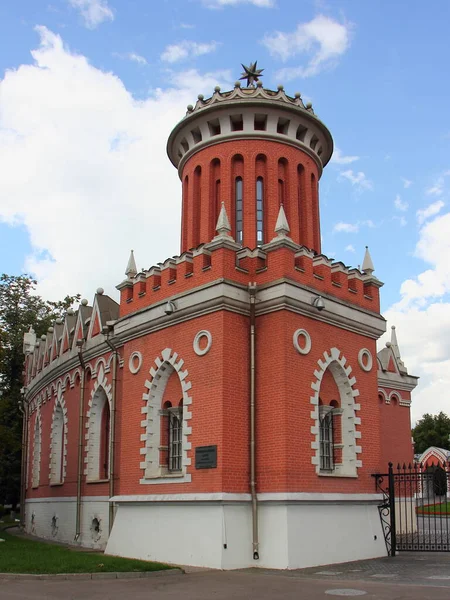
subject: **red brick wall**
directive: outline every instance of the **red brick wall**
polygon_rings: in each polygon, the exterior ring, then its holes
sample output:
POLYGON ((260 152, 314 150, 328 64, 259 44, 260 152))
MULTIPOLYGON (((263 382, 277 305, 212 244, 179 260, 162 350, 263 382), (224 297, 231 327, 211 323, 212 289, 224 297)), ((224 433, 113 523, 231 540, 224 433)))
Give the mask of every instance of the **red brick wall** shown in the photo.
POLYGON ((207 243, 214 237, 219 205, 224 200, 235 238, 235 178, 242 175, 244 186, 244 226, 243 246, 256 248, 256 178, 265 174, 264 189, 264 213, 265 242, 272 239, 280 204, 282 199, 291 231, 291 236, 294 241, 320 253, 320 229, 317 186, 318 170, 315 162, 299 149, 279 142, 265 141, 263 145, 257 140, 234 140, 203 149, 193 155, 185 164, 182 175, 183 186, 182 243, 181 252, 194 248, 200 243, 207 243), (220 199, 210 194, 220 179, 220 199), (279 183, 281 181, 284 192, 281 199, 279 183))
MULTIPOLYGON (((383 472, 387 472, 388 463, 393 462, 396 468, 398 463, 408 465, 413 463, 413 446, 411 440, 411 429, 410 408, 406 406, 399 406, 398 397, 392 396, 389 404, 387 404, 383 395, 379 395, 378 402, 380 416, 381 434, 381 467, 383 472)), ((403 390, 399 393, 403 399, 410 400, 410 393, 403 390)), ((382 388, 388 397, 393 390, 390 388, 382 388)))

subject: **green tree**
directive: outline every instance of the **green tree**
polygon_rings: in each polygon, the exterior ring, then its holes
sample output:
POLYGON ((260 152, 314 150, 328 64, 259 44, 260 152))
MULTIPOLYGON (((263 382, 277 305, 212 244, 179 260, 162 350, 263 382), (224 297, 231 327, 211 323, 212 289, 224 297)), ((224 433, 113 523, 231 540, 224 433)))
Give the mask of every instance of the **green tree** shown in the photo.
POLYGON ((441 411, 438 415, 424 414, 422 418, 417 422, 416 426, 412 429, 412 433, 415 445, 415 453, 422 453, 431 446, 435 446, 441 448, 449 450, 450 446, 449 435, 450 437, 450 417, 441 411))
POLYGON ((5 503, 16 505, 20 497, 20 476, 22 425, 22 414, 20 410, 21 392, 23 385, 23 367, 24 363, 23 346, 23 335, 32 326, 38 336, 45 334, 55 318, 63 316, 65 312, 80 296, 67 296, 61 301, 54 302, 45 300, 35 293, 37 282, 27 275, 13 276, 3 274, 0 278, 0 504, 5 503))

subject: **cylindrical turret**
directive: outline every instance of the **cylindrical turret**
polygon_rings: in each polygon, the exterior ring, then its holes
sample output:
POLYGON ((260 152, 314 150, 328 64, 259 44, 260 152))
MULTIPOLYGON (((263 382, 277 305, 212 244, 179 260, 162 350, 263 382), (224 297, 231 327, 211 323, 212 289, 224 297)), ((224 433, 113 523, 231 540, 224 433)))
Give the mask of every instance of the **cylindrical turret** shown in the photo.
POLYGON ((330 132, 314 114, 310 104, 305 106, 299 94, 289 98, 280 85, 278 91, 265 90, 259 81, 257 87, 241 88, 238 82, 232 91, 221 93, 218 86, 210 99, 199 97, 195 107, 189 106, 186 116, 174 129, 169 137, 167 149, 171 161, 178 169, 183 188, 181 252, 211 241, 215 234, 215 226, 223 200, 230 219, 233 237, 238 243, 251 248, 265 244, 272 239, 280 204, 284 206, 293 241, 320 253, 320 226, 318 196, 318 180, 332 153, 333 143, 330 132))

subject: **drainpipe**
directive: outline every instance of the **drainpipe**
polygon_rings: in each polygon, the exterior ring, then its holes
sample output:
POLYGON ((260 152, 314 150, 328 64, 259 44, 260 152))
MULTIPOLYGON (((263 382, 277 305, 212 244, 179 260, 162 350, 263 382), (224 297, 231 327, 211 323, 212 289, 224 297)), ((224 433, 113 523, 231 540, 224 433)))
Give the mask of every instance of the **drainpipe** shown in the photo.
POLYGON ((250 484, 252 507, 252 536, 253 560, 259 560, 258 520, 258 508, 256 490, 256 431, 255 408, 255 346, 255 333, 256 283, 249 284, 250 306, 250 484))
POLYGON ((81 368, 80 388, 79 407, 79 424, 78 447, 77 487, 76 516, 76 524, 75 541, 79 540, 81 533, 81 498, 82 484, 83 462, 83 439, 84 403, 85 381, 85 364, 82 347, 83 345, 83 340, 77 340, 78 357, 81 368))
MULTIPOLYGON (((110 429, 109 452, 109 496, 111 500, 115 493, 114 486, 115 438, 116 406, 117 371, 118 361, 118 349, 111 340, 109 336, 113 329, 113 325, 107 325, 108 330, 105 336, 105 341, 110 348, 113 354, 113 362, 112 369, 113 373, 112 384, 112 393, 110 417, 110 429)), ((109 533, 111 532, 114 519, 114 506, 112 502, 109 502, 109 533)))
POLYGON ((25 397, 26 388, 22 388, 22 400, 19 404, 19 408, 22 415, 22 442, 21 465, 21 476, 20 499, 20 524, 21 528, 25 528, 25 507, 26 485, 27 466, 28 458, 28 431, 29 407, 28 402, 25 397))

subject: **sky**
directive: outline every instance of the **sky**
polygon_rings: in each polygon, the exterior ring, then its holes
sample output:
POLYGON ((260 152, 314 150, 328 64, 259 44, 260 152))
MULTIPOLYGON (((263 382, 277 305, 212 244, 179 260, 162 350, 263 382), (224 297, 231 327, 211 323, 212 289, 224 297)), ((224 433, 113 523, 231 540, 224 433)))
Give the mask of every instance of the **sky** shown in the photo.
POLYGON ((30 273, 39 280, 38 293, 51 300, 79 292, 91 301, 98 286, 117 299, 115 285, 123 279, 130 249, 134 249, 138 268, 147 268, 179 252, 181 198, 179 177, 167 157, 165 147, 168 135, 200 92, 208 97, 216 84, 228 90, 241 75, 241 63, 259 62, 265 87, 273 89, 281 82, 290 96, 299 90, 334 136, 335 152, 320 181, 321 229, 324 254, 351 266, 359 266, 368 244, 382 289, 382 309, 389 326, 395 325, 403 359, 410 373, 422 378, 413 396, 412 415, 414 421, 426 412, 450 411, 450 128, 448 60, 450 53, 450 3, 445 0, 416 1, 306 0, 6 0, 0 3, 0 271, 11 274, 30 273))

